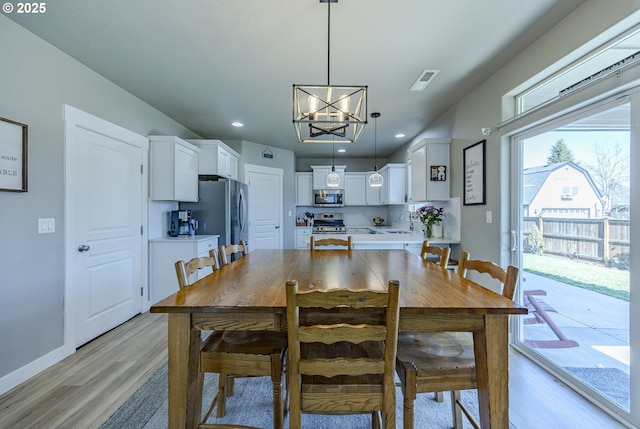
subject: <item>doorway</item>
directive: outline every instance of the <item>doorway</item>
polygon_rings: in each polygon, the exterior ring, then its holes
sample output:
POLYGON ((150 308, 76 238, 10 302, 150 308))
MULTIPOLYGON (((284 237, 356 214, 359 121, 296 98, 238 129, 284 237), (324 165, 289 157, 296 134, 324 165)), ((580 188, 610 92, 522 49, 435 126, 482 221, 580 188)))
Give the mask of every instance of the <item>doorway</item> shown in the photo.
POLYGON ((146 259, 143 254, 146 247, 147 175, 148 139, 70 106, 65 106, 65 240, 66 244, 65 291, 65 343, 76 348, 142 312, 143 292, 146 288, 146 259))
POLYGON ((512 142, 516 156, 513 175, 519 178, 514 207, 518 242, 515 261, 521 269, 519 301, 529 309, 529 316, 517 319, 516 344, 520 350, 612 414, 621 416, 630 421, 639 410, 632 410, 632 377, 637 377, 630 365, 633 334, 631 328, 631 241, 632 197, 636 184, 631 180, 632 156, 632 97, 618 98, 589 106, 589 107, 538 126, 513 137, 512 142))
POLYGON ((249 217, 249 247, 250 251, 258 249, 281 249, 283 240, 282 226, 283 222, 283 173, 282 169, 249 164, 245 164, 245 176, 249 189, 248 205, 249 217))

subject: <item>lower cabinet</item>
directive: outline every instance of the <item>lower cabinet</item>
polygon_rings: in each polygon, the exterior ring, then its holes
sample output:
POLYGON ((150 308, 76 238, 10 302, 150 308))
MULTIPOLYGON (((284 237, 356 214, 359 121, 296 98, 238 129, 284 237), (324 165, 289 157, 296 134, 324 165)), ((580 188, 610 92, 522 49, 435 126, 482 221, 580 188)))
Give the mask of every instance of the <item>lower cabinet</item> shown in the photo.
MULTIPOLYGON (((179 260, 188 261, 195 257, 208 256, 210 250, 218 248, 218 235, 199 235, 188 237, 167 237, 149 240, 149 265, 150 269, 149 286, 149 295, 150 303, 154 304, 179 290, 174 264, 179 260)), ((210 273, 204 269, 194 275, 198 278, 191 278, 190 283, 210 273)))
POLYGON ((312 233, 312 227, 296 227, 296 248, 300 249, 304 249, 309 248, 309 240, 312 233))

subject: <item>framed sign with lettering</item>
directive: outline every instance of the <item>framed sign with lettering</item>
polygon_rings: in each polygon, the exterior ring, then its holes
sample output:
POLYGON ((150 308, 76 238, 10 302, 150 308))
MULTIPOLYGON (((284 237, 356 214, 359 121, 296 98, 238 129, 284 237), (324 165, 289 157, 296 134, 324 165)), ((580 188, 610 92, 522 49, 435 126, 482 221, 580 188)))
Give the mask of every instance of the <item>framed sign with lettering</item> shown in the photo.
POLYGON ((464 182, 464 196, 463 205, 478 205, 485 204, 485 186, 486 182, 485 175, 485 148, 486 140, 483 140, 464 149, 463 148, 464 182))
POLYGON ((28 128, 26 124, 19 123, 8 119, 0 118, 0 191, 27 192, 27 134, 28 128))

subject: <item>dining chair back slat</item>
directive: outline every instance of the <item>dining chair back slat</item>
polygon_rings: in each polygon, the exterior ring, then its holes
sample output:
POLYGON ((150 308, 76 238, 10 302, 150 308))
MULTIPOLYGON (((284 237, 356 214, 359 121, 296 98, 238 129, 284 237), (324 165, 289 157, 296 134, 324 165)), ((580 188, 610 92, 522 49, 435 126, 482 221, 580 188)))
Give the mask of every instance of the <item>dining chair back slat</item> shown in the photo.
POLYGON ((429 254, 438 258, 435 262, 443 268, 447 268, 449 263, 450 251, 451 251, 450 247, 445 247, 431 246, 427 240, 425 240, 422 245, 421 252, 421 257, 424 259, 428 259, 429 254))
POLYGON ((394 372, 399 314, 399 282, 391 280, 387 291, 372 291, 341 289, 298 291, 298 281, 286 282, 288 340, 289 344, 288 360, 289 366, 290 428, 300 429, 302 413, 338 414, 372 413, 372 427, 395 429, 395 389, 394 372), (385 315, 384 319, 369 318, 365 324, 351 312, 343 312, 344 307, 359 310, 383 308, 385 315), (321 316, 327 311, 333 312, 330 323, 321 316), (335 310, 341 316, 335 318, 335 310))
POLYGON ((316 250, 315 248, 318 246, 336 246, 345 247, 349 250, 352 250, 353 248, 352 236, 348 236, 347 239, 329 238, 321 239, 317 239, 312 235, 310 238, 310 250, 316 250))

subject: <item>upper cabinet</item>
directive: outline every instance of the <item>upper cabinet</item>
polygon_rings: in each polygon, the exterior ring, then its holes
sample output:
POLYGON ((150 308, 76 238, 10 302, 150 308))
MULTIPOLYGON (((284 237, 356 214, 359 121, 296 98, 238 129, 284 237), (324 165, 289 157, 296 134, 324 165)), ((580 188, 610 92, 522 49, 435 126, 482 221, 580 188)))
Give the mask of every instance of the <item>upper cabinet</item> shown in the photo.
POLYGON ((150 146, 150 199, 155 200, 175 201, 194 202, 198 200, 198 175, 199 149, 186 141, 174 136, 149 136, 150 146))
MULTIPOLYGON (((310 166, 313 170, 313 189, 327 189, 326 181, 327 175, 331 172, 332 166, 328 166, 310 166)), ((337 187, 340 189, 344 189, 344 179, 345 179, 344 175, 346 166, 335 166, 335 171, 340 177, 340 185, 337 187)))
POLYGON ((365 173, 346 173, 344 176, 344 203, 346 206, 359 205, 357 206, 366 205, 366 182, 367 178, 365 173))
POLYGON ((450 181, 449 155, 450 153, 450 139, 424 139, 408 149, 411 162, 410 189, 410 194, 411 202, 440 201, 449 199, 450 181))
POLYGON ((296 205, 303 206, 313 206, 313 174, 309 172, 295 172, 296 182, 296 205))
POLYGON ((391 163, 384 166, 379 172, 383 177, 384 181, 383 185, 380 189, 380 204, 385 205, 398 205, 406 203, 406 197, 407 193, 406 184, 406 164, 391 163))
POLYGON ((235 180, 239 180, 239 165, 240 155, 220 140, 187 140, 195 145, 201 150, 198 170, 200 175, 214 175, 229 178, 235 180))

